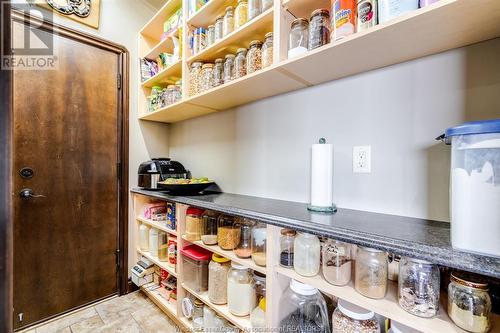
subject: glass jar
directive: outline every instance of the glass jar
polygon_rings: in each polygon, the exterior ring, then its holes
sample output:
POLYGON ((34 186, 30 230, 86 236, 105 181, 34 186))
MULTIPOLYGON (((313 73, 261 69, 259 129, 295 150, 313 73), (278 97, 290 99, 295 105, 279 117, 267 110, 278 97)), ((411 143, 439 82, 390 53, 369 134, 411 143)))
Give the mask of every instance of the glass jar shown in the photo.
POLYGON ((209 90, 213 87, 212 83, 213 77, 213 70, 214 64, 206 63, 207 64, 203 64, 202 69, 200 87, 200 93, 209 90))
POLYGON ((213 253, 211 262, 209 263, 209 267, 208 296, 210 301, 215 304, 227 304, 227 275, 229 271, 230 267, 230 260, 219 255, 213 253))
POLYGON ((267 10, 271 8, 274 2, 273 0, 261 0, 261 12, 265 12, 267 10))
POLYGON ((149 233, 149 251, 152 256, 157 257, 158 257, 158 229, 154 228, 150 228, 149 233))
POLYGON ((488 293, 488 284, 472 274, 453 272, 451 275, 451 281, 448 287, 448 314, 454 323, 461 328, 470 332, 479 333, 488 332, 491 326, 490 315, 492 305, 490 297, 488 293))
MULTIPOLYGON (((179 80, 175 82, 175 92, 174 94, 175 98, 175 102, 173 103, 179 102, 182 98, 182 80, 179 80)), ((173 219, 171 219, 167 217, 167 221, 168 225, 172 230, 175 230, 175 218, 173 219)))
POLYGON ((216 314, 214 310, 213 310, 208 306, 204 306, 203 311, 203 326, 204 332, 216 332, 214 328, 215 324, 215 318, 216 314))
POLYGON ((223 32, 224 26, 224 16, 221 15, 216 18, 215 27, 215 41, 221 40, 224 36, 223 32))
POLYGON ((288 59, 296 57, 306 53, 308 49, 309 39, 308 35, 309 33, 309 23, 307 19, 303 18, 299 18, 292 21, 291 28, 289 35, 288 52, 288 59))
POLYGON ((186 211, 186 217, 185 228, 186 226, 185 235, 185 239, 189 241, 196 241, 201 239, 202 221, 201 217, 203 213, 203 210, 193 207, 189 207, 186 211))
POLYGON ((160 261, 164 262, 168 261, 168 235, 166 232, 160 231, 158 234, 158 257, 160 261))
POLYGON ((191 63, 191 68, 189 78, 189 95, 192 96, 199 94, 200 90, 201 71, 202 69, 202 62, 198 61, 191 63))
POLYGON ((235 60, 235 78, 240 78, 246 75, 246 58, 247 50, 244 48, 239 48, 236 55, 235 60))
POLYGON ((398 281, 399 269, 399 265, 401 258, 401 256, 392 253, 388 255, 388 279, 392 281, 398 281))
POLYGON ((294 242, 296 234, 296 231, 289 229, 282 229, 280 239, 280 260, 279 262, 280 266, 288 268, 293 268, 294 258, 294 242))
POLYGON ((248 15, 247 17, 248 11, 248 4, 247 0, 238 0, 238 3, 235 10, 234 22, 234 26, 235 30, 244 25, 248 20, 248 15))
POLYGON ((313 12, 310 20, 309 33, 309 39, 308 50, 312 50, 327 44, 330 42, 330 32, 329 28, 330 16, 328 9, 318 9, 313 12))
POLYGON ((205 37, 206 39, 206 33, 204 28, 196 28, 193 34, 193 55, 194 55, 200 52, 205 48, 206 42, 205 37))
POLYGON ((247 13, 248 21, 249 21, 261 14, 261 8, 262 8, 261 4, 261 0, 248 0, 248 15, 247 13))
POLYGON ((202 216, 202 222, 203 228, 202 232, 201 237, 202 242, 206 245, 217 245, 217 222, 218 214, 215 212, 206 210, 202 216))
POLYGON ((257 307, 251 312, 250 316, 250 320, 251 326, 255 331, 260 332, 266 332, 267 325, 266 324, 266 313, 265 315, 266 307, 266 300, 265 298, 261 298, 259 302, 257 307))
POLYGON ((219 58, 215 60, 215 62, 213 72, 213 86, 216 87, 223 84, 224 83, 224 79, 223 75, 224 71, 224 60, 220 58, 219 58))
POLYGON ((139 228, 139 242, 141 251, 149 251, 149 229, 150 229, 147 225, 143 224, 141 224, 139 228))
POLYGON ((225 56, 224 69, 224 83, 227 83, 234 79, 235 75, 234 70, 235 56, 232 54, 228 54, 225 56))
POLYGON ((168 85, 167 88, 167 92, 166 105, 170 105, 176 102, 176 86, 174 85, 168 85))
POLYGON ((352 263, 350 250, 352 245, 339 241, 329 239, 323 244, 322 253, 322 267, 323 275, 326 281, 334 285, 343 286, 350 282, 351 279, 352 263))
POLYGON ((330 333, 329 320, 328 312, 326 302, 324 298, 318 290, 310 285, 304 284, 292 279, 289 286, 282 296, 280 301, 279 318, 282 318, 279 327, 279 332, 305 332, 330 333))
POLYGON ((232 262, 230 271, 229 271, 227 279, 228 283, 227 294, 227 303, 229 311, 236 316, 247 316, 255 308, 256 302, 256 297, 253 278, 247 267, 232 262))
POLYGON ((262 68, 268 67, 268 66, 272 65, 273 61, 273 32, 269 32, 265 35, 265 39, 262 48, 262 68))
POLYGON ((266 275, 257 271, 253 271, 253 277, 255 284, 255 291, 257 299, 258 303, 261 299, 266 297, 266 275))
POLYGON ((206 46, 208 47, 214 44, 215 42, 215 25, 209 25, 207 29, 207 31, 206 46))
POLYGON ((252 230, 252 245, 251 249, 252 255, 252 259, 255 264, 259 266, 266 266, 266 254, 267 232, 267 228, 266 224, 261 223, 257 223, 252 230))
POLYGON ((364 247, 358 247, 355 265, 355 289, 361 294, 367 297, 377 299, 384 298, 387 290, 388 261, 386 252, 375 249, 364 247))
POLYGON ((400 259, 400 275, 398 281, 398 297, 400 306, 409 313, 421 317, 429 318, 436 315, 439 309, 440 283, 440 275, 438 266, 427 261, 405 257, 400 259))
POLYGON ((221 215, 218 219, 218 243, 220 247, 224 250, 233 250, 238 245, 240 237, 240 229, 235 226, 235 218, 231 216, 227 215, 221 215))
POLYGON ((254 221, 247 219, 239 219, 235 226, 240 229, 239 234, 240 236, 238 244, 234 250, 234 253, 240 258, 250 258, 252 254, 251 241, 252 233, 252 229, 254 225, 254 221))
POLYGON ((343 333, 347 332, 366 333, 380 333, 380 327, 375 317, 375 313, 350 303, 342 299, 339 298, 338 305, 333 314, 332 319, 333 333, 343 333))
POLYGON ((233 7, 229 5, 226 9, 225 14, 223 20, 223 35, 224 37, 228 35, 232 32, 234 31, 234 20, 233 7))
POLYGON ((202 331, 203 327, 203 310, 204 304, 201 300, 197 299, 194 300, 194 305, 192 314, 193 328, 196 331, 202 331))
POLYGON ((321 249, 320 242, 317 236, 307 233, 299 232, 294 241, 294 270, 299 274, 305 276, 313 276, 317 275, 320 269, 320 255, 321 249))
POLYGON ((259 70, 262 68, 262 52, 261 48, 262 46, 262 42, 258 40, 255 40, 250 43, 248 52, 247 53, 247 74, 250 74, 259 70))

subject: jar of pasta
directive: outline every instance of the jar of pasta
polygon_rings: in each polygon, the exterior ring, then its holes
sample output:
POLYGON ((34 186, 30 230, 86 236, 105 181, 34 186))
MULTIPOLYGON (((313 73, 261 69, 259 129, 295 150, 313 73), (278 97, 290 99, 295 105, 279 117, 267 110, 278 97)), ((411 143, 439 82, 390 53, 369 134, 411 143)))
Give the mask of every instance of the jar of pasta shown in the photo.
POLYGON ((235 75, 234 70, 235 56, 232 54, 228 54, 225 56, 224 69, 224 83, 227 83, 234 79, 235 75))
POLYGON ((248 4, 247 0, 238 0, 238 3, 235 10, 234 21, 234 28, 237 29, 245 24, 248 20, 248 15, 247 17, 248 11, 248 4))
POLYGON ((250 43, 249 49, 247 53, 247 74, 250 74, 259 70, 262 68, 261 61, 262 63, 262 42, 258 40, 255 40, 250 43))
POLYGON ((213 83, 213 70, 214 64, 207 63, 202 66, 201 80, 200 85, 200 92, 203 92, 208 90, 212 88, 213 86, 212 81, 213 83))
POLYGON ((223 35, 224 37, 233 32, 234 28, 234 19, 233 8, 234 7, 230 6, 226 8, 226 11, 223 20, 223 35))
POLYGON ((189 78, 189 95, 192 96, 199 94, 200 90, 200 83, 202 66, 202 62, 198 61, 192 63, 189 78))
POLYGON ((273 32, 268 32, 265 36, 265 40, 262 47, 262 68, 268 67, 268 66, 272 65, 273 61, 273 32))
POLYGON ((239 48, 236 55, 235 60, 235 78, 239 78, 245 76, 246 74, 246 58, 247 50, 244 48, 239 48))
POLYGON ((213 71, 213 79, 212 81, 213 87, 216 87, 223 84, 224 82, 224 60, 220 58, 219 58, 215 60, 213 71))
POLYGON ((215 29, 215 41, 217 41, 223 38, 224 34, 223 33, 223 28, 224 24, 223 20, 225 18, 221 15, 216 18, 215 26, 214 31, 215 29))

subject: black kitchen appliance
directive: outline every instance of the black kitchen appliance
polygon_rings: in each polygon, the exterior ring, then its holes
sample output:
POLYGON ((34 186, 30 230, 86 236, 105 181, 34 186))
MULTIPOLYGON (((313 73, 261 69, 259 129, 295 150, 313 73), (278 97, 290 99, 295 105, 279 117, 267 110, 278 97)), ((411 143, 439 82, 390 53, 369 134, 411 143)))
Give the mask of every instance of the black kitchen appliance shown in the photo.
POLYGON ((153 158, 153 160, 142 163, 141 164, 138 169, 138 186, 145 189, 155 190, 159 189, 158 182, 165 180, 168 178, 190 178, 189 170, 188 172, 180 162, 173 161, 169 158, 153 158))

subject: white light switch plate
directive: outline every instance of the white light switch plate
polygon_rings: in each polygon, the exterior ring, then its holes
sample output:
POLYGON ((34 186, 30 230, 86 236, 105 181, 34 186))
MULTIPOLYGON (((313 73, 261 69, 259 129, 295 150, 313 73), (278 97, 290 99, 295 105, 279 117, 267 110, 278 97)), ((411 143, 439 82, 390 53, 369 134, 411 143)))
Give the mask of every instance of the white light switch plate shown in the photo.
POLYGON ((371 146, 353 146, 353 173, 371 173, 371 146))

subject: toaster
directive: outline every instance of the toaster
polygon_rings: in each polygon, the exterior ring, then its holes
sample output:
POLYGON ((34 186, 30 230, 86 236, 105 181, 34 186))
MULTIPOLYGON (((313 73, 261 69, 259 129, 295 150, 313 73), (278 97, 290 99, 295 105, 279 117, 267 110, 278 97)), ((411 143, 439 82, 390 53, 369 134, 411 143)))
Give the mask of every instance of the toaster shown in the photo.
POLYGON ((153 190, 158 189, 158 182, 166 180, 168 178, 190 178, 189 171, 185 169, 181 162, 173 161, 169 158, 154 158, 150 161, 141 163, 138 169, 138 186, 141 188, 153 190))

